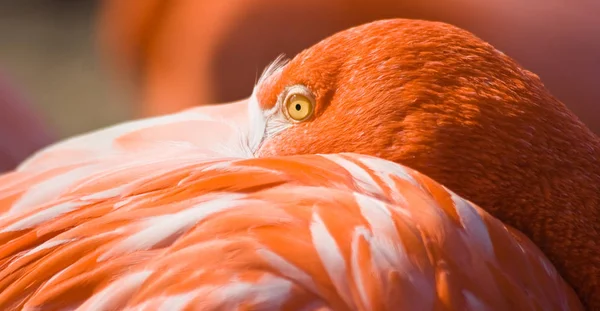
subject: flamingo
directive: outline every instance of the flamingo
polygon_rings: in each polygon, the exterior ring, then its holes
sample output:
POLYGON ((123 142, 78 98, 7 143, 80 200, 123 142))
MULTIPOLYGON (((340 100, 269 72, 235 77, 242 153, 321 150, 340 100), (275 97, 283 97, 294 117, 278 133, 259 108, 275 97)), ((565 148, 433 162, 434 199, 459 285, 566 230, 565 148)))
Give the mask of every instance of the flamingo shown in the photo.
POLYGON ((539 74, 548 89, 578 115, 596 135, 600 133, 600 88, 596 88, 597 72, 595 64, 600 63, 600 42, 591 38, 600 38, 600 21, 597 17, 600 1, 541 0, 524 1, 514 0, 434 0, 422 1, 400 0, 234 0, 224 1, 166 0, 101 0, 98 28, 99 45, 114 71, 121 73, 114 78, 133 78, 133 89, 137 113, 147 116, 175 112, 191 106, 235 100, 246 97, 252 91, 252 83, 256 81, 256 69, 264 67, 280 53, 294 55, 335 32, 373 20, 393 17, 414 18, 443 21, 471 31, 519 61, 521 65, 539 74), (303 22, 289 22, 300 18, 303 22))
POLYGON ((35 154, 14 171, 0 177, 0 310, 421 310, 594 310, 600 306, 598 278, 598 210, 600 140, 544 88, 539 78, 467 31, 443 23, 397 19, 378 21, 342 31, 305 50, 288 62, 278 59, 264 71, 249 98, 229 104, 188 109, 178 113, 128 122, 63 141, 35 154))

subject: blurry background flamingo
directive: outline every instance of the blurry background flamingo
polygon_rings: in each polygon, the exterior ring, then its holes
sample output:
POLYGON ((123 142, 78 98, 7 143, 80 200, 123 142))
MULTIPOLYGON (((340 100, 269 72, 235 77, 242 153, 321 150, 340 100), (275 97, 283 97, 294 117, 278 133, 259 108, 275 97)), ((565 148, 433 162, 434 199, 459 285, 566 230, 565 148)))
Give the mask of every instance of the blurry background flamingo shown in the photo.
MULTIPOLYGON (((290 56, 338 30, 378 18, 393 17, 425 18, 446 21, 472 31, 519 61, 527 68, 539 74, 548 88, 586 122, 596 133, 600 133, 600 88, 596 87, 600 69, 600 24, 594 15, 600 4, 592 0, 574 1, 561 0, 535 1, 501 0, 479 1, 473 0, 431 1, 359 0, 306 1, 249 0, 211 1, 179 0, 78 0, 0 1, 0 66, 32 103, 32 109, 56 131, 58 137, 64 137, 128 119, 135 115, 149 115, 173 111, 190 106, 238 99, 248 94, 260 70, 277 55, 282 52, 290 56), (128 104, 131 96, 137 103, 134 107, 128 104), (126 78, 127 83, 119 84, 119 78, 126 78), (148 11, 150 18, 143 18, 148 11)), ((3 136, 14 135, 16 129, 2 129, 3 136)))
POLYGON ((596 132, 600 132, 600 88, 595 87, 600 67, 600 41, 591 39, 600 37, 600 22, 596 17, 600 4, 592 1, 575 2, 564 0, 537 1, 499 0, 408 1, 388 0, 363 1, 355 0, 312 1, 244 0, 231 1, 161 0, 139 0, 135 1, 105 0, 100 25, 103 47, 114 63, 134 80, 139 91, 138 95, 143 103, 140 108, 143 114, 150 115, 176 111, 188 106, 239 99, 249 94, 258 72, 281 52, 291 56, 332 33, 351 26, 382 18, 400 17, 419 18, 449 22, 473 32, 522 63, 527 68, 539 74, 546 85, 556 96, 566 103, 596 132))

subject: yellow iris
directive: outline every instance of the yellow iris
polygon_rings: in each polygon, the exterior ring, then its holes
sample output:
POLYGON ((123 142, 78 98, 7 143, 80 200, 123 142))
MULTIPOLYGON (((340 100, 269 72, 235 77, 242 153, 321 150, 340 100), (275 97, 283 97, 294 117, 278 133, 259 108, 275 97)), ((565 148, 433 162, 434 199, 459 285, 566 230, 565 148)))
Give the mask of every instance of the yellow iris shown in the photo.
POLYGON ((294 94, 289 96, 286 102, 286 107, 289 117, 296 121, 302 121, 306 119, 311 116, 314 108, 313 103, 310 99, 303 95, 299 94, 294 94))

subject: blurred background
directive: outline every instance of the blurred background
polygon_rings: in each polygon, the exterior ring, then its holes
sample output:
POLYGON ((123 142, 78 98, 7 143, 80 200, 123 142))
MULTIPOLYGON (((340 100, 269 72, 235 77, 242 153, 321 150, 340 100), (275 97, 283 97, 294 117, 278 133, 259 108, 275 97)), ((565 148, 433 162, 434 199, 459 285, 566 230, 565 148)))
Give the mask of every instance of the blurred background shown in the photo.
POLYGON ((525 67, 539 75, 551 92, 565 103, 596 133, 600 133, 600 15, 600 0, 490 0, 486 1, 474 0, 233 0, 222 1, 202 0, 0 0, 0 171, 10 169, 34 151, 56 140, 132 118, 172 112, 192 106, 240 99, 249 95, 256 77, 268 63, 282 52, 291 57, 303 49, 340 30, 377 19, 396 17, 429 19, 448 22, 471 31, 515 59, 525 67))

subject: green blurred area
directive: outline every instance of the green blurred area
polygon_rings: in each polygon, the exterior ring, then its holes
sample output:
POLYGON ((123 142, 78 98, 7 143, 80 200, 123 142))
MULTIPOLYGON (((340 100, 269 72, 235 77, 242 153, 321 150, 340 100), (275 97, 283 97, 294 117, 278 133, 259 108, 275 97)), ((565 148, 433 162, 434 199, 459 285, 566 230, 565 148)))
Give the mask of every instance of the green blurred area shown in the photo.
POLYGON ((96 2, 85 0, 0 0, 0 73, 5 75, 21 89, 33 106, 37 108, 48 125, 53 128, 61 138, 94 129, 130 118, 130 105, 124 104, 125 96, 119 93, 109 80, 107 69, 103 67, 96 47, 95 34, 96 2))

